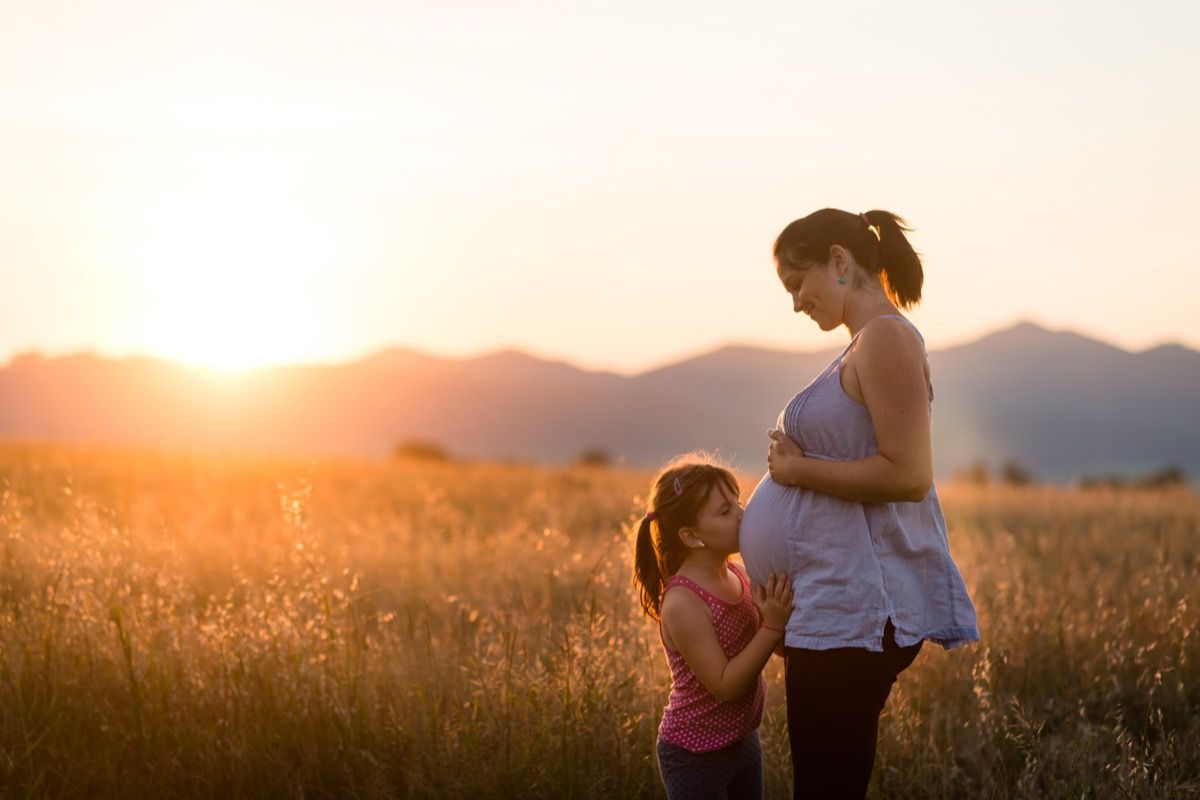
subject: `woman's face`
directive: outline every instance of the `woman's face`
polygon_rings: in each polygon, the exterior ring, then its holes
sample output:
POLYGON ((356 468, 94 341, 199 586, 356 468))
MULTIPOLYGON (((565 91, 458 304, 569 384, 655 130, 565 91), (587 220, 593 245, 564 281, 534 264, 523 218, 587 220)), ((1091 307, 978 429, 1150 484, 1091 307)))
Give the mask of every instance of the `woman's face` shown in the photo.
POLYGON ((835 259, 831 258, 826 264, 807 263, 799 267, 777 261, 777 274, 786 291, 792 296, 794 312, 807 314, 824 331, 831 331, 841 325, 848 285, 839 283, 835 259))

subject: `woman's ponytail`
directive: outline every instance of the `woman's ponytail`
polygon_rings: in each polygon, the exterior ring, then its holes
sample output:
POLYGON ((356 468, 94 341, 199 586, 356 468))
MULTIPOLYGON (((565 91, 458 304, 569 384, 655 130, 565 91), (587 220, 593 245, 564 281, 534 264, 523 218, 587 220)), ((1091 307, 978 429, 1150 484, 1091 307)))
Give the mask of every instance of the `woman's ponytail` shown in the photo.
POLYGON ((665 586, 665 582, 657 550, 654 544, 651 528, 653 523, 650 516, 646 515, 642 519, 637 531, 634 558, 634 580, 639 589, 640 603, 644 613, 654 620, 658 619, 665 586))
POLYGON ((910 308, 920 301, 923 282, 923 269, 918 255, 914 250, 905 235, 905 231, 912 231, 904 220, 891 212, 880 210, 873 210, 861 214, 878 233, 879 247, 878 271, 883 280, 885 289, 895 304, 902 308, 910 308))
POLYGON ((775 242, 774 254, 779 264, 800 268, 810 264, 824 264, 828 262, 832 245, 839 245, 852 253, 858 264, 871 274, 878 277, 889 298, 900 308, 910 308, 920 301, 923 282, 923 269, 918 254, 914 251, 905 234, 910 229, 902 218, 888 211, 874 210, 857 214, 827 207, 791 223, 783 230, 775 242))

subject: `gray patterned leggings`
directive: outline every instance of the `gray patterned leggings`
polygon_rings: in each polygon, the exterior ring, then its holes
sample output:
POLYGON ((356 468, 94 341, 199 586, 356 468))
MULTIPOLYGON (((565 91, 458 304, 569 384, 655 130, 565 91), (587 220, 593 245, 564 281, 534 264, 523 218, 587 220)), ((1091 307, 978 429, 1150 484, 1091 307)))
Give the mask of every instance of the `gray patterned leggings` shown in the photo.
POLYGON ((698 753, 658 740, 657 747, 659 768, 669 800, 761 800, 763 791, 762 753, 757 730, 737 741, 716 751, 698 753))

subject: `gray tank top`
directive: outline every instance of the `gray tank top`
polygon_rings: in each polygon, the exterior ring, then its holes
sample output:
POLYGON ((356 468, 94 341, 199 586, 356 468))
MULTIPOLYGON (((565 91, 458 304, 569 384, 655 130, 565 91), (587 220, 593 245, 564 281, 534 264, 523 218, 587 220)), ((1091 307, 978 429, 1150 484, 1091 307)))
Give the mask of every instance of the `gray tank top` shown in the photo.
MULTIPOLYGON (((950 649, 979 639, 975 610, 963 580, 949 553, 945 522, 935 487, 921 501, 865 504, 775 482, 767 472, 748 501, 739 534, 741 554, 752 581, 761 585, 770 571, 789 573, 795 590, 794 609, 787 626, 786 646, 821 650, 848 646, 881 652, 885 622, 893 620, 896 642, 901 648, 927 639, 950 649)), ((812 459, 857 460, 879 453, 868 409, 845 393, 840 380, 841 364, 856 342, 860 330, 843 352, 784 408, 777 423, 812 459)))

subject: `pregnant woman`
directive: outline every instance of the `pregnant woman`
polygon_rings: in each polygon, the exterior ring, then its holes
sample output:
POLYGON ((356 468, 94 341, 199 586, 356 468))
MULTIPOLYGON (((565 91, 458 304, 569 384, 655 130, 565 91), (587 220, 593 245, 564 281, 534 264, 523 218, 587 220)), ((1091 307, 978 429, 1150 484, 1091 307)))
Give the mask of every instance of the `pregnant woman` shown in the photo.
POLYGON ((912 662, 926 639, 949 649, 979 639, 974 607, 948 548, 946 526, 933 483, 930 418, 933 393, 923 340, 917 329, 898 312, 919 302, 923 280, 921 262, 905 236, 904 221, 886 210, 858 214, 826 208, 787 225, 773 247, 778 276, 798 312, 806 313, 824 332, 845 326, 852 337, 846 349, 784 408, 770 439, 768 469, 746 506, 740 534, 741 552, 753 583, 763 584, 772 571, 791 575, 796 600, 785 633, 787 711, 796 798, 865 798, 875 756, 879 716, 898 674, 912 662))

